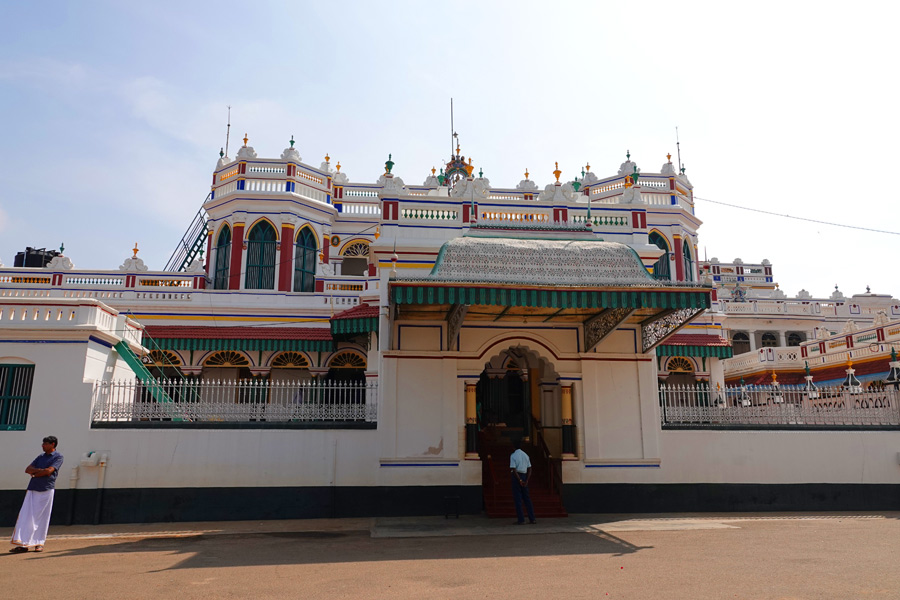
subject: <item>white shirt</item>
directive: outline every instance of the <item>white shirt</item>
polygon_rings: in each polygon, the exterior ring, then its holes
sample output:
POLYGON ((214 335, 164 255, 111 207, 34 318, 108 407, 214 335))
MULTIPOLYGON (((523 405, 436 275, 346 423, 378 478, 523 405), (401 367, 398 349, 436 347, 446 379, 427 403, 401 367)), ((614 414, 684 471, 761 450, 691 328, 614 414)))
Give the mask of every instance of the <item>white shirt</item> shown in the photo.
POLYGON ((510 456, 510 469, 515 469, 518 473, 525 474, 532 465, 531 464, 530 459, 526 453, 520 449, 516 449, 510 456))

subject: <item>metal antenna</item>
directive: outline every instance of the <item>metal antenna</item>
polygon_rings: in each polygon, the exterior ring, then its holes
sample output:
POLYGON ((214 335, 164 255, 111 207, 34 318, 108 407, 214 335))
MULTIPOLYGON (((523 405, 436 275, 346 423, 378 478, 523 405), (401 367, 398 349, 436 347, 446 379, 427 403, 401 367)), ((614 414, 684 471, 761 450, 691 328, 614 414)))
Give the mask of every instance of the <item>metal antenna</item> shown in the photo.
POLYGON ((228 156, 229 151, 230 129, 230 113, 231 105, 227 106, 228 114, 226 136, 225 155, 228 156))
POLYGON ((456 135, 454 127, 453 106, 453 99, 451 96, 451 156, 453 156, 454 150, 454 139, 456 135))
POLYGON ((682 166, 680 152, 680 142, 679 137, 678 128, 676 125, 676 143, 678 159, 678 171, 680 174, 682 166))

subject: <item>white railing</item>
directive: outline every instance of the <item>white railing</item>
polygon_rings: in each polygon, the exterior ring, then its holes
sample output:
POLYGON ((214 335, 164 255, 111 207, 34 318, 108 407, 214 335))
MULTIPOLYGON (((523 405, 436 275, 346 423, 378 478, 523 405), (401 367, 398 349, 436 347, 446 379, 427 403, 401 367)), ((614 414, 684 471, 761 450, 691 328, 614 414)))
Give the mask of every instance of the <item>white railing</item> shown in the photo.
POLYGON ((345 214, 366 215, 381 215, 382 211, 380 204, 368 203, 348 203, 344 202, 342 206, 341 212, 345 214))
POLYGON ((458 211, 446 209, 416 208, 401 208, 400 213, 401 219, 406 220, 422 221, 426 220, 449 221, 456 221, 459 215, 458 211))
POLYGON ((93 424, 157 424, 216 423, 330 423, 364 422, 371 423, 377 422, 377 382, 362 383, 321 380, 296 381, 238 380, 214 380, 186 378, 161 380, 147 383, 138 380, 98 381, 94 383, 91 418, 93 424))
POLYGON ((711 390, 707 384, 677 386, 659 385, 662 426, 698 426, 705 427, 738 426, 752 427, 777 426, 808 428, 823 426, 853 426, 857 427, 900 426, 900 394, 895 388, 829 387, 806 389, 801 386, 737 386, 711 390))

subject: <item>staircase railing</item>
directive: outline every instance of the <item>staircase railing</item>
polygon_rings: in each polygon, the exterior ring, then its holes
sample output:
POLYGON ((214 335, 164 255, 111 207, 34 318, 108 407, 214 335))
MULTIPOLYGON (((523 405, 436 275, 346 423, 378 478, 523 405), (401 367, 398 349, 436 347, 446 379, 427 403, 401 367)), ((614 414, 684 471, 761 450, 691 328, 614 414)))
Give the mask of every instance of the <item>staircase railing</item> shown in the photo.
MULTIPOLYGON (((206 230, 207 219, 205 211, 201 208, 195 216, 187 230, 164 268, 165 271, 185 271, 202 250, 207 235, 206 230)), ((204 203, 210 199, 210 195, 208 195, 204 203)))
POLYGON ((540 458, 548 467, 548 487, 550 491, 560 496, 562 495, 562 486, 561 459, 554 459, 551 454, 545 440, 541 421, 532 415, 532 424, 535 435, 535 445, 540 454, 540 458))

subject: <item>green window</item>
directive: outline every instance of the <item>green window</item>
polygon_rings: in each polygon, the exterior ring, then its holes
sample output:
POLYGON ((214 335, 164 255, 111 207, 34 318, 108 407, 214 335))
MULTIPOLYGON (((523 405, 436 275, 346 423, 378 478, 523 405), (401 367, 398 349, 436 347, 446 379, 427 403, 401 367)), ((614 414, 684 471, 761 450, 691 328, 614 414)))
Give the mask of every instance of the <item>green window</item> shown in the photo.
POLYGON ((226 225, 220 232, 216 245, 216 255, 214 273, 214 289, 228 289, 229 283, 229 269, 231 249, 231 229, 226 225))
POLYGON ((683 242, 684 275, 684 281, 694 281, 693 268, 693 262, 690 247, 690 241, 687 237, 683 242))
POLYGON ((0 430, 24 430, 26 424, 34 371, 34 365, 0 365, 0 430))
POLYGON ((299 232, 295 249, 294 264, 294 275, 293 292, 314 292, 315 284, 315 273, 317 261, 317 246, 315 236, 308 228, 304 228, 299 232))
POLYGON ((276 252, 277 242, 275 229, 268 221, 261 221, 251 229, 248 238, 245 289, 274 289, 275 285, 276 252))
POLYGON ((656 232, 651 232, 649 236, 649 243, 655 245, 664 251, 657 262, 653 266, 653 277, 658 280, 670 280, 669 250, 667 242, 661 235, 656 232))

